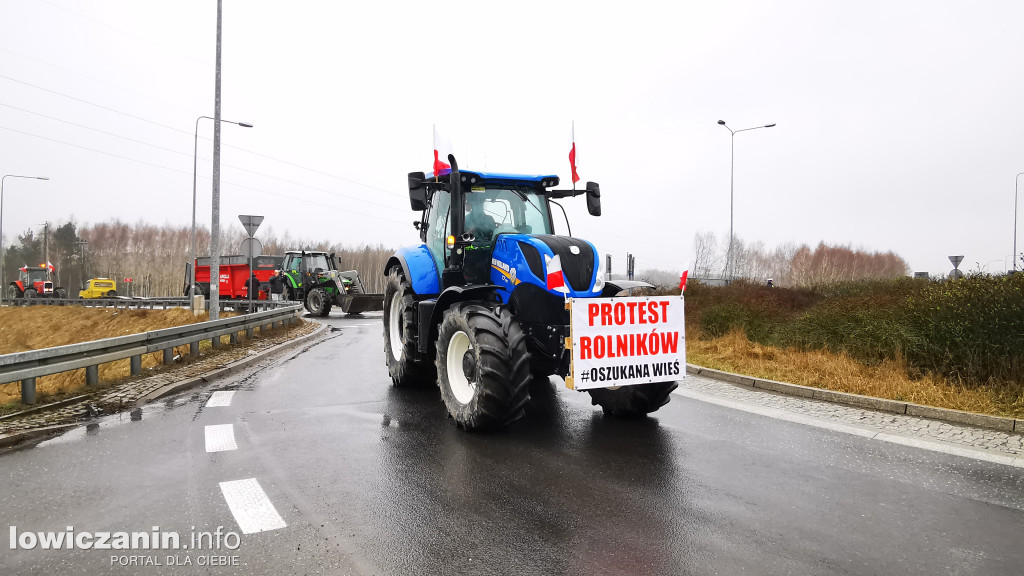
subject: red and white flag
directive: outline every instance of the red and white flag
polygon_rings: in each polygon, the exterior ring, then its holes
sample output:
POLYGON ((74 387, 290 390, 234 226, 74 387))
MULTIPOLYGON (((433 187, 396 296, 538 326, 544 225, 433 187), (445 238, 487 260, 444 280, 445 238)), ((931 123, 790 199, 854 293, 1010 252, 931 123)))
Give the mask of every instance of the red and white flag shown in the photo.
POLYGON ((439 133, 435 124, 433 130, 433 173, 436 178, 442 170, 450 170, 451 166, 447 162, 448 155, 453 153, 453 149, 450 141, 439 133))
POLYGON ((564 293, 568 293, 568 289, 565 284, 564 275, 561 267, 559 255, 556 255, 552 258, 545 256, 546 264, 546 288, 564 293))
POLYGON ((580 180, 580 179, 577 173, 576 162, 576 152, 574 132, 574 121, 572 124, 572 141, 571 148, 569 154, 569 158, 571 169, 571 176, 573 185, 580 180))

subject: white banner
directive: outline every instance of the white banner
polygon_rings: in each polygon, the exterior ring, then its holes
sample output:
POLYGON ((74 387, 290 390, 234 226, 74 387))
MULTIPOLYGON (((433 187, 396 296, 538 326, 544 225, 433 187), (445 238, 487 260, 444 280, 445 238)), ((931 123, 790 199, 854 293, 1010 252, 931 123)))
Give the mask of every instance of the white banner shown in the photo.
POLYGON ((571 299, 571 322, 572 360, 571 369, 572 387, 578 390, 679 380, 685 376, 686 355, 685 350, 684 301, 682 296, 661 297, 595 298, 571 299))

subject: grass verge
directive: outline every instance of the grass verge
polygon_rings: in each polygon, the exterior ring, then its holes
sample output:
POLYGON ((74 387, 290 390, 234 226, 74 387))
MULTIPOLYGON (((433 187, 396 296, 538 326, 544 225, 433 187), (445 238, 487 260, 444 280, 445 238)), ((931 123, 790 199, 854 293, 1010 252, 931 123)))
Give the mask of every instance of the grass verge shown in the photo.
POLYGON ((844 352, 834 354, 826 349, 811 350, 787 349, 751 342, 742 329, 734 329, 722 336, 713 338, 705 337, 691 326, 687 335, 687 362, 700 366, 784 382, 925 405, 1007 417, 1024 418, 1024 384, 1017 382, 1002 382, 995 384, 965 384, 949 381, 930 372, 912 379, 905 360, 898 358, 867 365, 854 359, 844 352))

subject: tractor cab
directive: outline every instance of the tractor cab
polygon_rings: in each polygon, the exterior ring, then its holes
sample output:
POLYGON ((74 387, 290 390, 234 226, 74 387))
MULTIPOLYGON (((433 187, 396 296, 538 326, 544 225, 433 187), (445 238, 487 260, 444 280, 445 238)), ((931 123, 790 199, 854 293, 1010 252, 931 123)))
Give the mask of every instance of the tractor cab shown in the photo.
MULTIPOLYGON (((587 190, 550 190, 560 182, 556 175, 523 175, 466 171, 442 172, 437 176, 414 172, 409 175, 410 198, 413 210, 423 210, 423 219, 415 223, 441 277, 441 288, 487 284, 510 284, 513 289, 518 278, 509 275, 513 269, 508 260, 519 255, 517 249, 508 254, 503 253, 521 244, 532 245, 538 242, 550 248, 565 242, 555 240, 550 200, 587 193, 590 214, 600 215, 600 193, 597 183, 588 183, 587 190)), ((538 265, 542 254, 554 255, 551 249, 526 250, 538 265)), ((596 257, 590 244, 580 241, 588 246, 590 255, 596 257)), ((578 245, 570 256, 581 254, 578 245)))

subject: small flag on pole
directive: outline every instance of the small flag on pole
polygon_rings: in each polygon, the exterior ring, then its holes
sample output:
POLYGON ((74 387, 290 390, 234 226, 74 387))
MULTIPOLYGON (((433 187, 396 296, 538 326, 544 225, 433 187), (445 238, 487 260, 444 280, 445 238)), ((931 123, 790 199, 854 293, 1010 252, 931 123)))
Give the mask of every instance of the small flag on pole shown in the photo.
POLYGON ((577 173, 576 160, 576 153, 574 131, 574 120, 572 126, 572 142, 569 154, 569 158, 571 169, 571 176, 574 189, 575 189, 575 183, 581 180, 577 173))
POLYGON ((683 270, 685 271, 681 274, 680 283, 679 287, 681 292, 685 292, 687 279, 688 275, 688 270, 683 270))
POLYGON ((450 170, 451 166, 446 162, 448 155, 453 153, 452 145, 448 139, 442 136, 434 124, 433 129, 433 173, 436 178, 442 170, 450 170))

